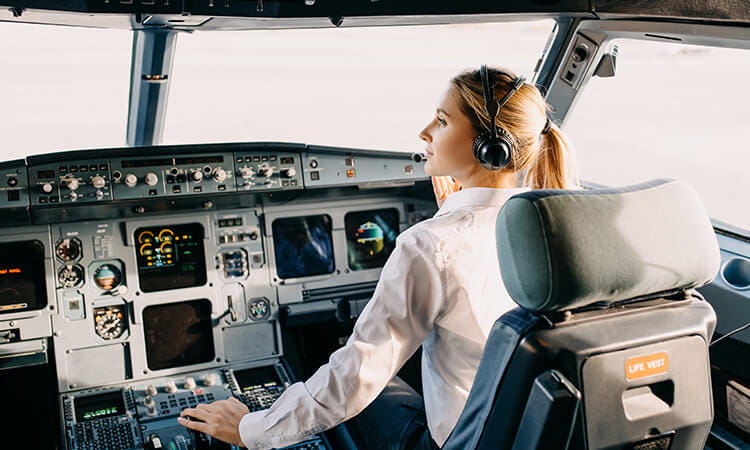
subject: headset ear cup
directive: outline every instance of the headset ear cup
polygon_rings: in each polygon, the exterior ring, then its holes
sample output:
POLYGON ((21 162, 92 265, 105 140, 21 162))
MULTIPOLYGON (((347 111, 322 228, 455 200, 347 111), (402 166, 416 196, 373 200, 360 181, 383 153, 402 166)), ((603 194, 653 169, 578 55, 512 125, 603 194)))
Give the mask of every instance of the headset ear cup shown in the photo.
POLYGON ((477 136, 473 143, 473 153, 478 162, 485 168, 489 170, 498 170, 504 168, 510 163, 512 155, 512 142, 508 134, 502 128, 498 128, 499 136, 493 136, 491 131, 487 131, 477 136))

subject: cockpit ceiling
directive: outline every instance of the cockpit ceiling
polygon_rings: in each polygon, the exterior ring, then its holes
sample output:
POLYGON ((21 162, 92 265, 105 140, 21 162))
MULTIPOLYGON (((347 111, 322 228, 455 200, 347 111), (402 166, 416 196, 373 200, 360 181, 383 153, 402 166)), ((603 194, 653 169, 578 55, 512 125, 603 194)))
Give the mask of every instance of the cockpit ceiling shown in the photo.
POLYGON ((0 21, 49 24, 84 27, 127 29, 168 28, 188 30, 233 30, 408 25, 494 22, 564 16, 577 16, 595 18, 629 18, 709 22, 750 23, 750 4, 744 0, 694 0, 687 2, 680 0, 645 2, 641 0, 501 0, 464 0, 460 2, 452 0, 314 0, 0 0, 0 21))

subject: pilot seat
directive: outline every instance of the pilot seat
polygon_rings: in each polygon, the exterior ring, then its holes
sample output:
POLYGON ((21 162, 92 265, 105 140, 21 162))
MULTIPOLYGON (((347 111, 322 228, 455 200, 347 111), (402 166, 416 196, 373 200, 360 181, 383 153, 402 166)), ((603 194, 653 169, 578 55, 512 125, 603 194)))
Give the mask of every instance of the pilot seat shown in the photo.
POLYGON ((443 449, 593 449, 676 450, 704 448, 713 417, 708 346, 717 321, 712 307, 694 289, 713 280, 720 264, 719 250, 710 220, 695 191, 686 183, 673 180, 656 180, 626 188, 586 190, 535 190, 513 196, 499 212, 496 223, 496 243, 503 281, 511 297, 520 306, 498 318, 491 331, 467 403, 443 449))

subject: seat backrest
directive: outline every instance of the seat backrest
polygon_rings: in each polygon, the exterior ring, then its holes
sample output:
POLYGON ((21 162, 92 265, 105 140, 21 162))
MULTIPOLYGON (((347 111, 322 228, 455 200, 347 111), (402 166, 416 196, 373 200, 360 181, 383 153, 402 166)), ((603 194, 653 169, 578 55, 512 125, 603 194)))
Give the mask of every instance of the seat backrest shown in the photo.
POLYGON ((580 191, 545 190, 529 192, 512 197, 498 213, 496 233, 500 265, 505 287, 520 307, 498 318, 492 330, 464 410, 443 448, 458 449, 488 448, 663 449, 702 449, 713 418, 707 346, 717 320, 711 307, 693 289, 712 280, 719 268, 719 251, 709 218, 695 192, 684 182, 660 180, 620 189, 580 191))

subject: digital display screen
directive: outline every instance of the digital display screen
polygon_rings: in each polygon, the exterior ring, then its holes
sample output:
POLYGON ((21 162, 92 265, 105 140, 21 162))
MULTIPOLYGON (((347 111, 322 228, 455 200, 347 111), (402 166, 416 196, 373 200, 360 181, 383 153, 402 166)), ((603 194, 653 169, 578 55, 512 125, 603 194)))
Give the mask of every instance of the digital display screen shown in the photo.
POLYGON ((169 166, 173 165, 173 158, 162 158, 160 159, 136 160, 124 160, 120 163, 122 168, 138 168, 142 167, 165 166, 169 166))
POLYGON ((55 171, 53 170, 46 170, 42 171, 38 171, 37 177, 40 179, 46 179, 55 178, 55 171))
POLYGON ((273 366, 262 367, 233 371, 238 384, 240 391, 244 392, 253 390, 259 387, 280 386, 282 385, 281 379, 273 366))
POLYGON ((204 232, 202 225, 194 224, 140 228, 135 231, 135 241, 139 280, 141 290, 145 292, 152 292, 204 285, 207 281, 203 242, 204 232))
POLYGON ((136 168, 162 166, 187 165, 198 164, 221 163, 224 161, 223 156, 207 156, 205 157, 194 157, 172 158, 145 159, 137 160, 124 160, 120 163, 122 168, 136 168))
POLYGON ((126 412, 123 397, 121 390, 97 395, 74 398, 74 407, 77 423, 115 416, 122 415, 126 412))
POLYGON ((395 208, 352 212, 345 214, 345 226, 347 242, 348 265, 353 270, 358 270, 382 267, 395 247, 396 239, 399 233, 399 211, 395 208))
POLYGON ((0 243, 0 313, 8 313, 41 309, 47 307, 47 300, 45 284, 44 246, 39 240, 0 243))
POLYGON ((272 225, 277 274, 281 279, 304 277, 332 273, 334 269, 334 263, 332 239, 332 221, 330 215, 315 215, 311 216, 275 219, 272 225))
POLYGON ((203 363, 213 360, 215 354, 211 318, 211 301, 204 299, 183 302, 150 306, 143 309, 143 318, 147 363, 150 370, 157 370, 203 363))
POLYGON ((223 156, 217 156, 193 157, 176 158, 174 162, 178 165, 206 164, 213 163, 222 163, 224 160, 223 156))

